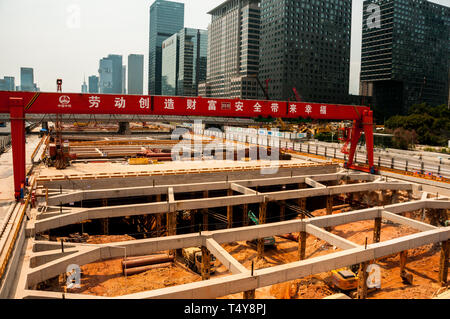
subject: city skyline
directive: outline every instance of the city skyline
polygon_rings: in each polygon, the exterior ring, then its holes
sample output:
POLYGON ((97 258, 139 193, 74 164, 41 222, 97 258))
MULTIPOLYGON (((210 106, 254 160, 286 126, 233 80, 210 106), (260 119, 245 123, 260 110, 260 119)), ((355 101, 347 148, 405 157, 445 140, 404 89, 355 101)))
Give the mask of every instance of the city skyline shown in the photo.
MULTIPOLYGON (((62 78, 64 92, 79 92, 83 74, 90 75, 97 74, 99 57, 111 54, 126 56, 130 54, 144 54, 144 92, 147 92, 148 72, 148 39, 149 9, 153 1, 142 1, 134 0, 121 3, 113 3, 103 0, 93 2, 85 0, 71 1, 42 0, 38 3, 30 0, 1 0, 0 5, 0 37, 10 44, 0 52, 0 77, 11 76, 20 82, 20 67, 30 67, 34 69, 35 81, 42 91, 56 92, 56 78, 62 78), (36 54, 36 48, 42 48, 42 54, 36 54), (106 14, 110 19, 103 19, 106 14)), ((362 0, 353 0, 352 36, 350 78, 350 93, 359 94, 359 79, 361 46, 362 0)), ((207 12, 223 2, 223 0, 210 0, 207 5, 191 0, 177 1, 185 4, 185 27, 192 28, 206 29, 211 20, 207 12)), ((434 0, 430 2, 448 6, 448 0, 434 0)))

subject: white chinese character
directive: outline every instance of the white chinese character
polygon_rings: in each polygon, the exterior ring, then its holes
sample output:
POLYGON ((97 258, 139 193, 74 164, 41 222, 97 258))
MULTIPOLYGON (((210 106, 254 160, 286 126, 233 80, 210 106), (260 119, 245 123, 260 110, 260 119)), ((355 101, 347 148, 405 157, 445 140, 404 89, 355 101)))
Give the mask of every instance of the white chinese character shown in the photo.
POLYGON ((293 105, 290 105, 290 113, 297 113, 297 106, 295 104, 291 104, 293 105))
POLYGON ((165 103, 164 101, 165 106, 164 109, 173 110, 174 110, 174 100, 172 99, 165 99, 165 103))
POLYGON ((211 100, 209 101, 208 102, 208 110, 211 111, 215 111, 216 109, 216 105, 217 101, 211 100))
POLYGON ((262 110, 262 106, 257 102, 254 106, 254 112, 256 113, 260 113, 262 110))
POLYGON ((272 103, 271 106, 272 112, 277 113, 279 109, 279 107, 278 103, 272 103))
POLYGON ((100 97, 96 96, 93 96, 89 97, 89 99, 90 104, 89 108, 99 108, 99 104, 101 100, 100 97))
POLYGON ((244 102, 239 102, 241 101, 235 103, 236 112, 237 111, 243 111, 244 104, 242 103, 244 102))
POLYGON ((195 100, 189 99, 187 99, 187 109, 195 110, 196 108, 196 100, 194 99, 195 100))
POLYGON ((143 109, 149 109, 150 107, 150 105, 149 98, 142 98, 139 100, 140 108, 143 109))
POLYGON ((122 97, 120 98, 115 98, 115 107, 119 108, 120 109, 124 109, 126 106, 126 102, 124 98, 122 97))
POLYGON ((325 115, 327 114, 327 107, 326 105, 322 105, 320 108, 320 114, 325 115))
POLYGON ((306 105, 305 110, 306 113, 311 114, 312 112, 312 106, 310 105, 306 105))

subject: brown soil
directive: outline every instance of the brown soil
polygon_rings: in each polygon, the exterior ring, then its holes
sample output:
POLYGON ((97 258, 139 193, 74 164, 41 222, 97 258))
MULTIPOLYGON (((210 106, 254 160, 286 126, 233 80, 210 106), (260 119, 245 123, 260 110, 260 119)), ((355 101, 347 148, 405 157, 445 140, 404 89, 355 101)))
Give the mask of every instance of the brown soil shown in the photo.
MULTIPOLYGON (((82 267, 82 287, 69 292, 112 297, 200 281, 202 277, 176 263, 167 268, 155 269, 126 278, 122 274, 121 259, 116 259, 90 264, 82 267)), ((375 262, 381 267, 382 283, 382 289, 369 293, 369 299, 430 299, 441 289, 437 281, 439 268, 440 254, 440 247, 429 245, 409 251, 407 266, 406 270, 415 277, 412 285, 405 284, 400 277, 398 253, 375 262)), ((326 272, 293 281, 259 289, 256 292, 256 299, 319 299, 341 292, 328 286, 330 280, 331 272, 326 272)), ((298 260, 298 243, 281 237, 276 237, 276 249, 266 249, 264 260, 257 260, 256 247, 246 242, 231 243, 222 245, 235 259, 243 264, 247 269, 251 269, 253 260, 255 270, 293 262, 298 260)), ((373 221, 363 221, 334 227, 332 232, 337 235, 361 245, 373 243, 373 221)), ((309 235, 307 239, 306 258, 312 258, 340 251, 323 241, 309 235)), ((417 233, 414 229, 383 221, 381 233, 381 242, 417 233)), ((97 243, 119 242, 134 239, 128 236, 92 236, 87 242, 92 244, 97 243)), ((231 273, 217 261, 217 272, 211 277, 225 276, 231 273)), ((222 297, 226 299, 242 299, 242 293, 222 297)), ((411 212, 406 217, 420 219, 420 212, 411 212)), ((326 214, 326 210, 316 210, 312 215, 321 216, 326 214)), ((51 290, 62 291, 62 284, 52 285, 51 290)), ((333 212, 340 213, 353 209, 349 207, 333 212)), ((429 222, 428 217, 424 222, 429 222)))

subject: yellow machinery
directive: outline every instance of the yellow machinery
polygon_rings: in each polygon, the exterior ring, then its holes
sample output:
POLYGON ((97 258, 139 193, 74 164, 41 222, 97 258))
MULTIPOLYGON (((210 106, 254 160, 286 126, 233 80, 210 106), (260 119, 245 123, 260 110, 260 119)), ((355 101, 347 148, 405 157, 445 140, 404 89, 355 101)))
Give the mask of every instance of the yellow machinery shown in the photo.
MULTIPOLYGON (((199 274, 201 274, 202 264, 202 252, 200 248, 196 247, 193 247, 189 248, 184 248, 182 251, 183 258, 186 264, 190 269, 199 274)), ((210 262, 211 264, 210 269, 210 273, 214 273, 216 269, 215 268, 215 262, 216 258, 211 254, 211 258, 210 262)))
POLYGON ((337 269, 332 271, 331 284, 332 287, 344 291, 351 291, 357 289, 358 285, 358 276, 351 270, 347 268, 340 268, 342 269, 337 269))

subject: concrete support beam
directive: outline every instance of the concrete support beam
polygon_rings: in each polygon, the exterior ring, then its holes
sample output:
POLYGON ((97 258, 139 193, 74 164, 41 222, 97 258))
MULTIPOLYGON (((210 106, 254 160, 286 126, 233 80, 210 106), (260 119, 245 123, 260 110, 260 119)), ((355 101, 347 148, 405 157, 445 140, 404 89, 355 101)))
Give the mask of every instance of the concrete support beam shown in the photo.
POLYGON ((400 265, 400 274, 404 274, 406 271, 406 265, 407 263, 408 251, 406 250, 399 253, 400 265))
POLYGON ((446 200, 428 200, 426 201, 425 202, 426 208, 431 209, 450 209, 450 201, 446 200))
POLYGON ((441 243, 441 255, 440 259, 439 276, 439 283, 443 286, 447 286, 448 282, 447 278, 448 278, 449 259, 450 255, 450 240, 446 240, 441 243))
POLYGON ((299 234, 299 253, 298 251, 299 259, 300 261, 305 259, 306 257, 306 248, 307 232, 303 231, 302 230, 299 234))
MULTIPOLYGON (((262 225, 266 223, 267 207, 267 202, 262 202, 264 203, 260 203, 259 210, 259 224, 262 225)), ((258 238, 257 245, 258 260, 264 257, 264 237, 262 238, 258 238)))
POLYGON ((369 262, 367 261, 360 264, 358 275, 359 280, 358 281, 357 298, 360 299, 367 299, 368 291, 367 282, 368 276, 367 267, 369 266, 369 262))
POLYGON ((243 299, 249 300, 253 300, 256 299, 256 296, 254 288, 253 290, 245 291, 243 293, 243 299))
POLYGON ((218 243, 210 238, 206 240, 206 246, 211 253, 231 272, 234 274, 248 273, 249 271, 240 263, 233 257, 218 243))
POLYGON ((395 214, 394 213, 383 210, 381 213, 382 218, 386 219, 393 222, 409 227, 416 229, 420 231, 425 231, 437 229, 438 228, 434 226, 429 224, 418 221, 395 214))
POLYGON ((326 188, 326 186, 310 178, 305 178, 305 183, 310 186, 314 188, 326 188))
MULTIPOLYGON (((204 209, 206 208, 202 209, 202 217, 203 231, 208 231, 209 227, 208 218, 208 209, 204 209)), ((209 194, 209 192, 207 191, 203 191, 203 198, 208 198, 209 194)))
MULTIPOLYGON (((308 276, 314 274, 328 271, 350 265, 367 262, 406 250, 415 248, 432 243, 450 240, 450 229, 444 228, 411 235, 376 244, 372 244, 367 247, 349 249, 344 251, 283 265, 263 269, 255 271, 253 277, 249 273, 230 276, 184 285, 124 296, 119 298, 186 298, 191 299, 214 298, 235 293, 251 290, 308 276)), ((285 224, 292 226, 304 225, 306 223, 299 221, 295 224, 290 222, 277 223, 278 228, 270 228, 273 232, 263 233, 262 229, 266 229, 270 225, 264 225, 214 232, 201 236, 197 234, 183 235, 158 239, 148 239, 136 241, 99 245, 95 245, 95 255, 92 255, 90 246, 81 246, 88 251, 83 253, 73 254, 48 264, 32 270, 30 283, 34 284, 53 277, 65 271, 65 267, 71 263, 82 265, 102 259, 116 258, 123 256, 125 247, 128 256, 138 256, 160 251, 188 247, 205 245, 205 239, 217 237, 224 239, 223 235, 236 238, 242 233, 247 234, 251 228, 260 229, 259 237, 273 235, 279 230, 286 234, 285 224), (96 248, 100 247, 100 251, 96 248)), ((297 232, 306 230, 297 228, 297 232)), ((290 232, 295 231, 289 228, 290 232)))
POLYGON ((251 189, 235 183, 230 183, 230 187, 233 191, 246 195, 256 195, 257 193, 257 192, 251 189))
POLYGON ((248 208, 248 204, 244 204, 243 206, 242 204, 243 217, 242 215, 243 222, 243 226, 245 227, 249 225, 249 220, 248 213, 249 209, 248 208))
POLYGON ((382 218, 378 217, 379 218, 375 218, 374 224, 373 241, 375 243, 379 243, 381 239, 381 230, 382 218))
POLYGON ((30 270, 27 277, 27 281, 26 285, 28 289, 29 289, 41 282, 57 276, 60 274, 65 273, 68 265, 73 264, 82 265, 94 262, 101 258, 100 249, 96 247, 84 247, 79 249, 79 253, 74 253, 37 267, 30 270))
POLYGON ((202 280, 209 280, 210 278, 211 258, 210 251, 204 246, 201 247, 202 255, 202 269, 201 267, 202 280))
MULTIPOLYGON (((162 233, 162 214, 157 214, 156 217, 156 237, 160 237, 162 233)), ((157 194, 159 195, 156 195, 156 202, 161 202, 161 194, 157 194)))
MULTIPOLYGON (((327 216, 331 216, 333 212, 333 196, 327 196, 326 201, 326 214, 327 216)), ((328 231, 331 231, 332 229, 332 227, 331 227, 324 228, 328 231)))
POLYGON ((286 205, 286 201, 281 201, 279 202, 280 212, 280 221, 284 221, 285 219, 286 205))
POLYGON ((320 228, 332 227, 351 223, 366 220, 371 220, 375 218, 380 217, 381 213, 379 208, 369 208, 367 209, 350 212, 328 216, 322 216, 309 220, 310 223, 320 228))
MULTIPOLYGON (((185 192, 187 188, 192 192, 211 190, 219 190, 229 188, 230 182, 247 188, 251 187, 289 184, 293 184, 297 183, 301 184, 305 182, 305 176, 294 176, 292 177, 280 177, 265 179, 243 180, 237 180, 226 182, 221 181, 217 182, 210 182, 190 184, 168 185, 162 185, 150 187, 146 186, 142 187, 129 187, 123 188, 86 190, 78 191, 65 191, 61 195, 59 189, 55 189, 53 193, 48 199, 48 205, 58 205, 61 203, 65 204, 84 200, 108 198, 122 198, 134 196, 145 196, 161 194, 167 194, 168 187, 173 187, 175 193, 185 192)), ((315 181, 326 181, 339 180, 347 176, 346 174, 334 174, 325 174, 309 176, 309 178, 313 177, 315 181)), ((373 181, 374 179, 372 175, 361 173, 355 173, 348 175, 348 180, 358 180, 373 181)), ((110 183, 115 184, 114 179, 110 183)))
POLYGON ((356 248, 360 247, 360 245, 354 243, 339 236, 335 235, 316 226, 307 223, 306 227, 306 231, 307 233, 325 241, 330 244, 344 250, 356 248))
MULTIPOLYGON (((227 228, 232 228, 233 226, 233 206, 229 205, 227 207, 227 228)), ((233 195, 233 191, 232 189, 228 189, 228 195, 229 197, 233 195)))

